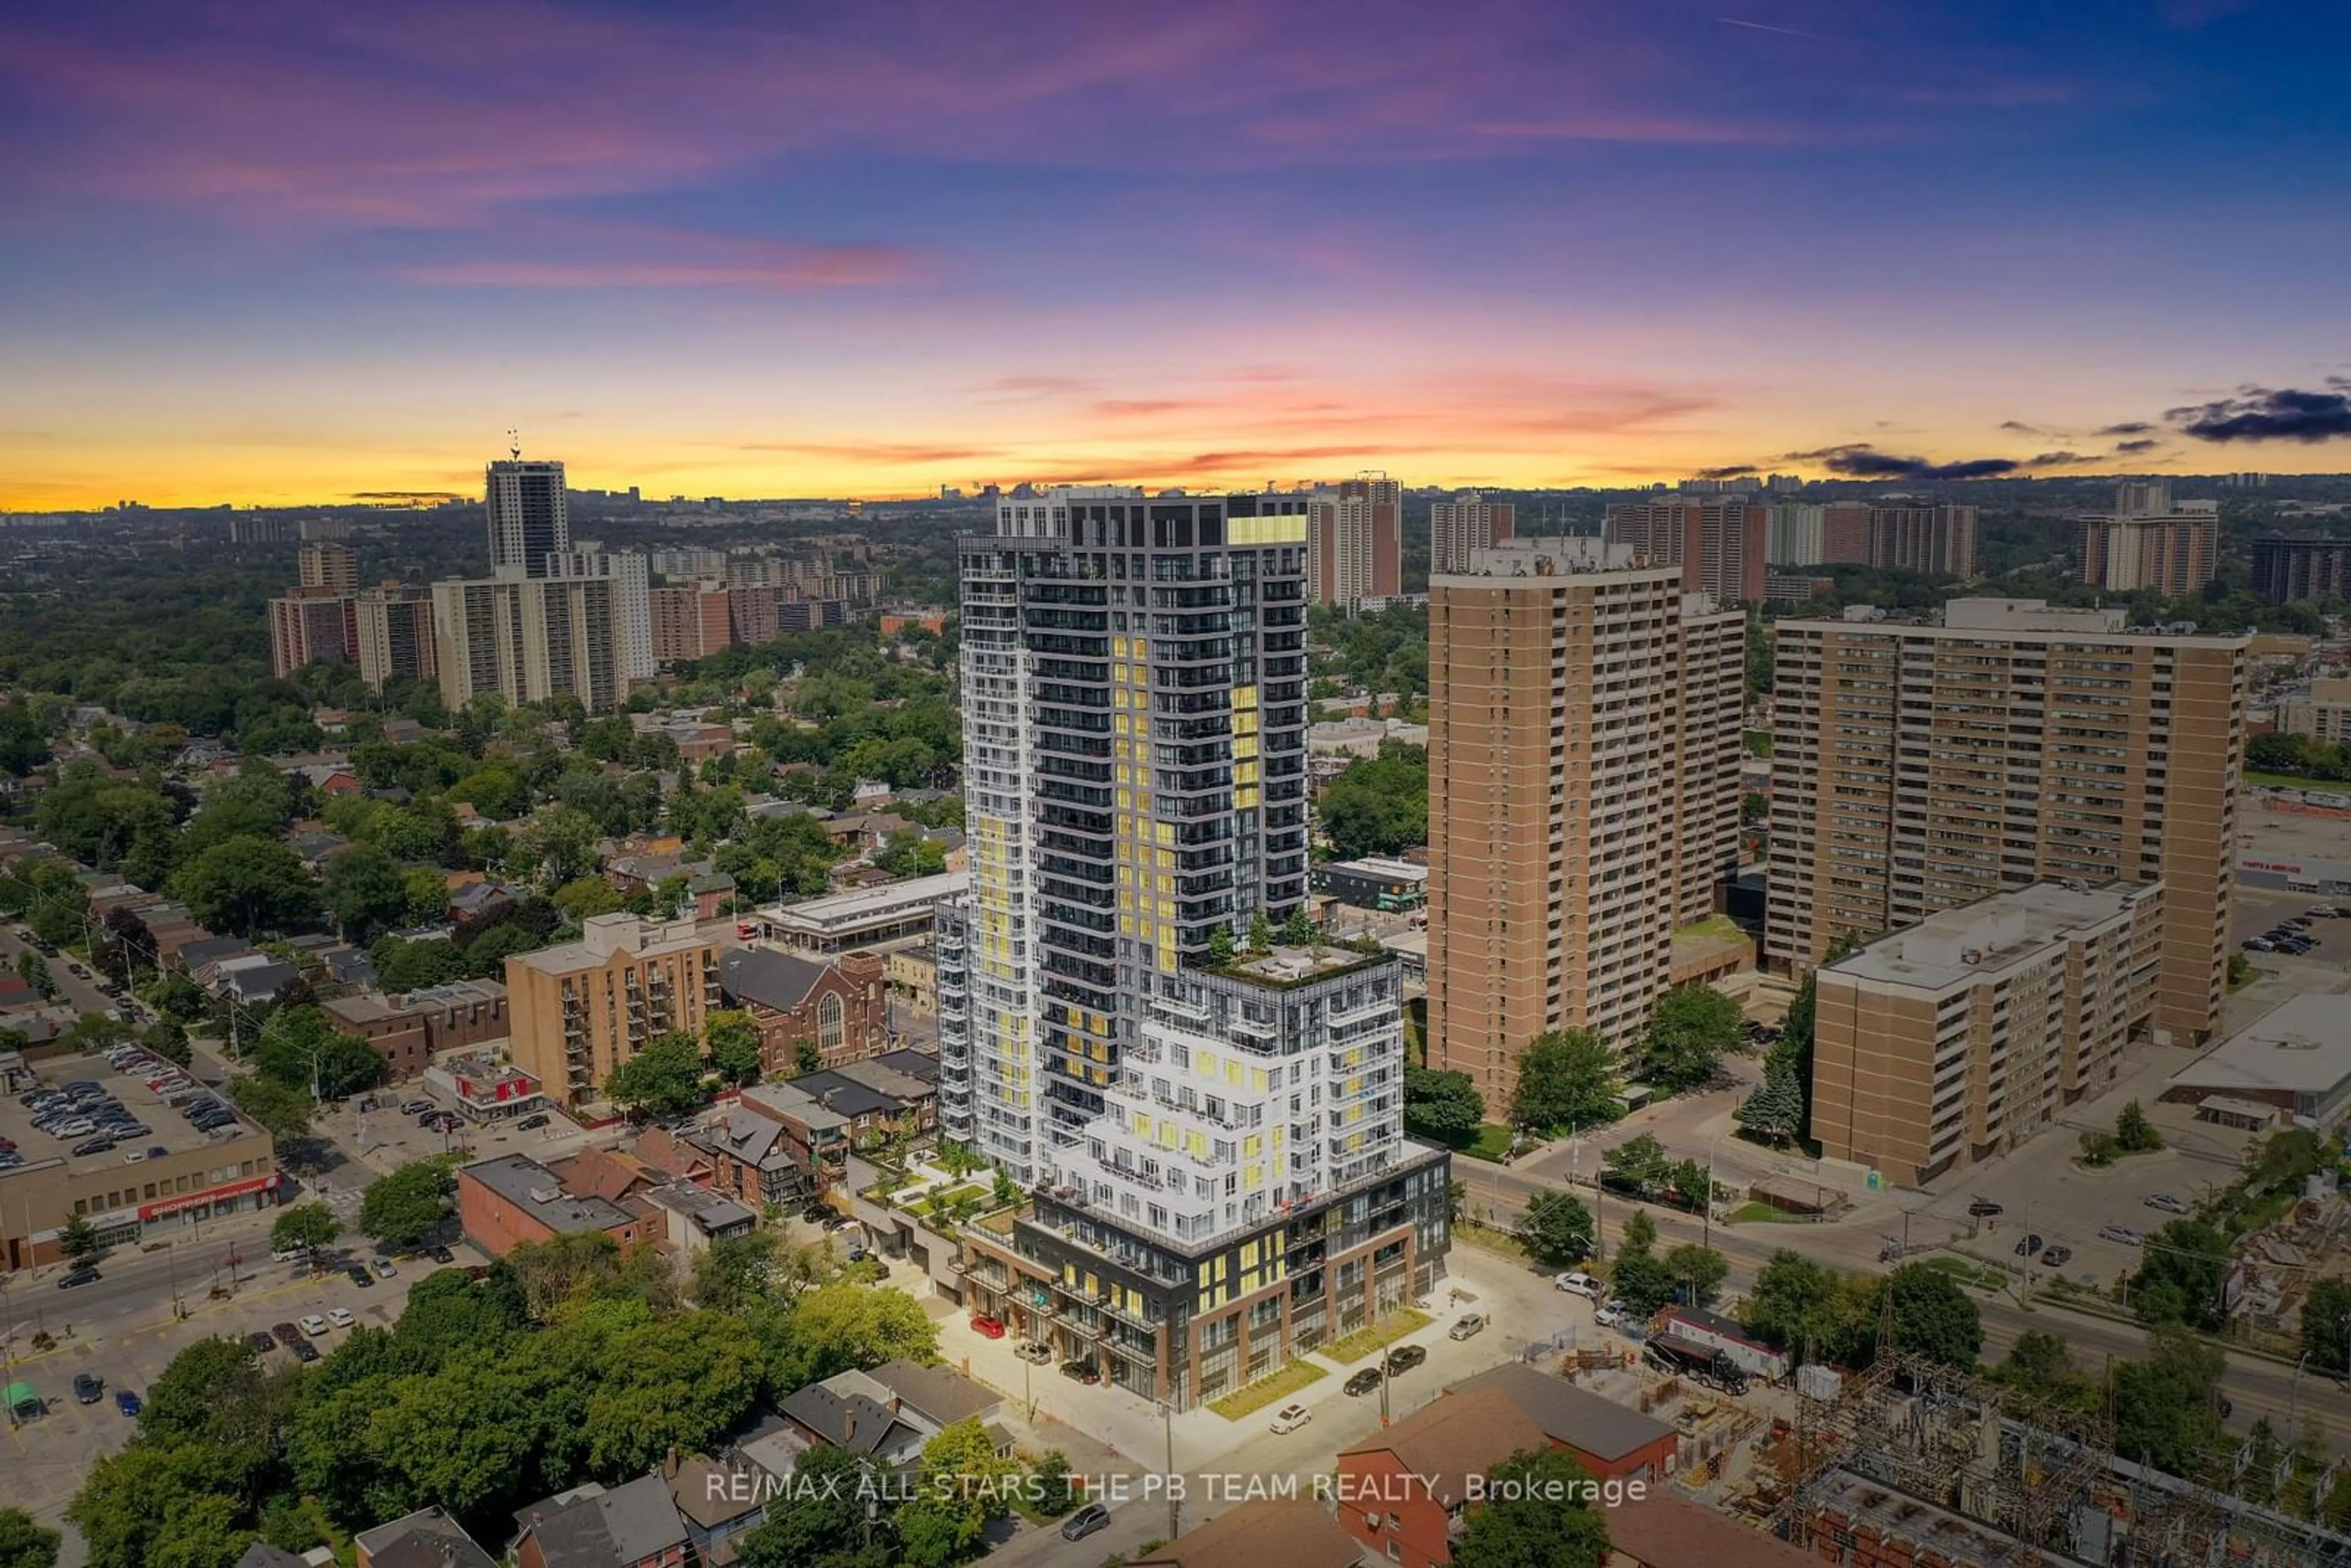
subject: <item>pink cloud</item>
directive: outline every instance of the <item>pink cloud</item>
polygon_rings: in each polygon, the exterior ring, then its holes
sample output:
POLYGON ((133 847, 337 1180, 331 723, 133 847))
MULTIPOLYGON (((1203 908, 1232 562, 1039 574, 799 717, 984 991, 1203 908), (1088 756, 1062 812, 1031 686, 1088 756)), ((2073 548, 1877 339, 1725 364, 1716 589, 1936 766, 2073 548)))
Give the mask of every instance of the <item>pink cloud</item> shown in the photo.
POLYGON ((811 250, 798 259, 758 264, 605 261, 577 262, 480 261, 420 266, 402 269, 398 275, 411 281, 437 285, 550 289, 721 287, 799 290, 869 287, 901 282, 913 274, 912 259, 904 253, 878 246, 811 250))

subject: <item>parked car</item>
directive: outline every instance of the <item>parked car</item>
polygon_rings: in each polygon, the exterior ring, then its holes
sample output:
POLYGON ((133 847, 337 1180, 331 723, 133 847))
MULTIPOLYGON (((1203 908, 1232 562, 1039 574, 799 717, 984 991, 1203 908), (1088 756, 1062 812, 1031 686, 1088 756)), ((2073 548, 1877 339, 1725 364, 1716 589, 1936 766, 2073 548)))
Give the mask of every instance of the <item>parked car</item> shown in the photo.
POLYGON ((544 1113, 535 1113, 518 1121, 517 1125, 518 1130, 528 1131, 544 1128, 550 1124, 550 1116, 544 1113))
POLYGON ((284 1321, 272 1325, 270 1332, 278 1343, 289 1346, 302 1335, 298 1327, 292 1321, 284 1321))
POLYGON ((1054 1353, 1051 1346, 1044 1343, 1025 1343, 1015 1351, 1019 1358, 1035 1364, 1042 1364, 1052 1360, 1054 1353))
POLYGON ((77 1288, 99 1281, 103 1276, 95 1267, 84 1266, 72 1270, 58 1280, 57 1288, 61 1290, 77 1288))
POLYGON ((2276 949, 2274 944, 2259 936, 2244 940, 2241 945, 2244 951, 2258 953, 2273 953, 2276 949))
POLYGON ((1270 1430, 1277 1435, 1288 1434, 1310 1423, 1311 1419, 1311 1411, 1303 1404, 1292 1403, 1283 1406, 1277 1412, 1270 1424, 1270 1430))
POLYGON ((1061 1375, 1081 1384, 1088 1385, 1099 1384, 1101 1376, 1097 1364, 1091 1358, 1077 1358, 1064 1362, 1060 1368, 1061 1375))
POLYGON ((397 1271, 391 1259, 380 1257, 374 1260, 375 1270, 380 1277, 387 1279, 396 1277, 397 1271))
POLYGON ((336 1307, 329 1310, 326 1315, 329 1322, 333 1327, 340 1329, 348 1329, 355 1325, 355 1315, 347 1308, 336 1307))
POLYGON ((993 1340, 999 1340, 1005 1337, 1007 1328, 1001 1320, 985 1315, 975 1315, 970 1320, 970 1325, 974 1332, 993 1340))
POLYGON ((402 1103, 399 1108, 400 1113, 416 1116, 436 1110, 435 1103, 428 1098, 416 1098, 402 1103))
POLYGON ((128 1390, 118 1390, 114 1396, 116 1407, 121 1416, 134 1418, 140 1415, 143 1406, 141 1399, 135 1393, 128 1390))
POLYGON ((1487 1325, 1487 1320, 1483 1314, 1471 1312, 1456 1321, 1448 1330, 1448 1338, 1457 1341, 1465 1340, 1483 1332, 1487 1325))
POLYGON ((271 1261, 280 1263, 296 1263, 308 1261, 311 1254, 307 1249, 294 1248, 274 1249, 271 1254, 271 1261))
POLYGON ((2098 1233, 2101 1239, 2133 1247, 2142 1246, 2146 1240, 2142 1232, 2118 1224, 2111 1224, 2102 1228, 2098 1233))
POLYGON ((308 1364, 319 1359, 319 1353, 308 1339, 298 1339, 287 1347, 298 1362, 308 1364))
POLYGON ((436 1244, 429 1249, 427 1256, 436 1263, 447 1264, 455 1262, 454 1254, 446 1245, 436 1244))
POLYGON ((72 1381, 72 1387, 77 1403, 85 1405, 95 1404, 102 1397, 103 1385, 101 1380, 88 1373, 76 1374, 72 1381))
POLYGON ((277 1342, 269 1333, 256 1331, 246 1335, 246 1343, 258 1354, 264 1354, 276 1348, 277 1342))
POLYGON ((1428 1356, 1425 1347, 1413 1344, 1404 1344, 1391 1349, 1386 1357, 1385 1367, 1387 1375, 1391 1377, 1424 1364, 1428 1356))
POLYGON ((346 1276, 354 1284, 363 1288, 372 1287, 373 1278, 364 1266, 358 1264, 352 1264, 345 1270, 346 1276))
POLYGON ((322 1315, 309 1314, 300 1319, 298 1326, 304 1336, 321 1337, 328 1332, 328 1322, 322 1315))
POLYGON ((2041 1264, 2052 1268, 2062 1267, 2070 1260, 2073 1255, 2071 1249, 2061 1245, 2049 1247, 2041 1256, 2041 1264))
POLYGON ((1579 1270, 1568 1270, 1555 1276, 1553 1282, 1555 1289, 1581 1295, 1590 1300, 1599 1300, 1604 1292, 1604 1287, 1599 1280, 1588 1273, 1579 1270))
POLYGON ((1362 1369, 1351 1376, 1343 1385, 1343 1392, 1350 1396, 1360 1396, 1376 1390, 1385 1379, 1381 1368, 1374 1366, 1362 1369))
POLYGON ((1634 1321, 1633 1316, 1621 1303, 1610 1301, 1602 1304, 1595 1312, 1595 1322, 1600 1326, 1622 1330, 1629 1326, 1634 1321))
POLYGON ((2019 1240, 2014 1249, 2016 1256, 2029 1258, 2042 1249, 2043 1243, 2043 1238, 2037 1234, 2030 1234, 2019 1240))
POLYGON ((1100 1502, 1090 1502, 1079 1508, 1061 1524, 1061 1532, 1066 1541, 1076 1542, 1108 1526, 1111 1519, 1107 1509, 1100 1502))
POLYGON ((1968 1213, 1972 1218, 1987 1218, 1997 1217, 2004 1212, 2004 1207, 1999 1202, 1978 1197, 1969 1205, 1968 1213))
POLYGON ((2163 1193, 2149 1196, 2145 1201, 2146 1206, 2171 1214, 2186 1216, 2193 1213, 2192 1206, 2173 1195, 2163 1193))

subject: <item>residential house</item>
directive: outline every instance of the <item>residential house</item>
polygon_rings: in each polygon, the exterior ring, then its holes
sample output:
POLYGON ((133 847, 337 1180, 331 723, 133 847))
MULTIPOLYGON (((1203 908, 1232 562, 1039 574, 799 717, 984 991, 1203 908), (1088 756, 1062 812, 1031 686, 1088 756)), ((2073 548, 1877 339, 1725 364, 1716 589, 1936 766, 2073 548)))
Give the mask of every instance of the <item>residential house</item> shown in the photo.
POLYGON ((714 1187, 751 1205, 796 1203, 830 1189, 845 1179, 852 1134, 850 1121, 789 1083, 765 1083, 744 1089, 735 1108, 684 1140, 711 1160, 714 1187))
POLYGON ((449 895, 447 909, 451 917, 459 919, 484 916, 518 903, 527 895, 525 891, 496 881, 483 880, 467 883, 453 888, 449 895))
POLYGON ((1360 1543, 1318 1502, 1302 1498, 1284 1500, 1262 1500, 1243 1502, 1214 1519, 1133 1559, 1129 1568, 1355 1568, 1362 1560, 1360 1543))
POLYGON ((517 1511, 515 1516, 520 1532, 511 1551, 516 1568, 684 1568, 691 1561, 691 1540, 664 1477, 653 1473, 609 1490, 593 1481, 517 1511))
POLYGON ((377 976, 370 955, 364 950, 346 947, 330 950, 321 956, 328 978, 334 984, 360 988, 371 988, 377 984, 377 976))
POLYGON ((1679 1444, 1676 1428, 1644 1413, 1520 1363, 1509 1363, 1450 1386, 1445 1398, 1488 1391, 1502 1394, 1557 1447, 1569 1452, 1583 1467, 1602 1479, 1620 1478, 1661 1481, 1675 1470, 1679 1444))
POLYGON ((689 881, 686 890, 694 904, 695 916, 698 921, 717 918, 731 901, 737 887, 736 880, 726 873, 711 871, 695 876, 689 881))
POLYGON ((1546 1433, 1503 1392, 1492 1390, 1447 1394, 1337 1457, 1338 1521, 1373 1556, 1410 1568, 1437 1568, 1451 1562, 1451 1546, 1465 1525, 1475 1478, 1482 1477, 1516 1451, 1550 1447, 1546 1433))
POLYGON ((721 987, 729 1005, 747 1010, 759 1026, 763 1072, 773 1079, 796 1073, 802 1043, 812 1045, 821 1064, 828 1068, 883 1052, 889 1046, 888 1009, 882 959, 862 951, 830 958, 753 947, 728 950, 720 960, 721 987))
POLYGON ((350 846, 350 841, 340 834, 321 828, 298 832, 287 841, 288 846, 314 875, 322 875, 333 857, 350 846))
MULTIPOLYGON (((233 1568, 313 1568, 304 1557, 256 1539, 250 1544, 235 1562, 233 1568)), ((325 1562, 331 1563, 333 1560, 329 1552, 325 1562)))
POLYGON ((214 978, 208 988, 217 996, 225 996, 247 1006, 275 1002, 284 991, 299 978, 298 970, 265 954, 252 953, 220 961, 213 966, 214 978))
POLYGON ((796 1390, 779 1404, 780 1414, 807 1447, 820 1444, 837 1448, 892 1469, 916 1463, 929 1434, 911 1419, 903 1417, 889 1406, 887 1396, 843 1383, 845 1375, 796 1390))
POLYGON ((758 1218, 752 1209, 731 1198, 685 1180, 650 1186, 642 1196, 658 1212, 664 1225, 660 1236, 682 1255, 692 1257, 707 1250, 713 1241, 750 1234, 758 1218))
POLYGON ((519 1244, 545 1242, 559 1235, 601 1231, 624 1246, 646 1238, 655 1228, 643 1212, 590 1192, 570 1192, 555 1171, 522 1155, 507 1155, 461 1166, 457 1173, 458 1213, 465 1239, 490 1257, 503 1257, 519 1244))
POLYGON ((664 1467, 664 1477, 683 1521, 697 1563, 712 1568, 735 1561, 739 1538, 762 1523, 767 1501, 762 1488, 751 1483, 745 1471, 723 1468, 705 1457, 695 1456, 664 1467))
POLYGON ((356 1568, 498 1568, 495 1560, 439 1507, 429 1507, 357 1534, 353 1541, 356 1568))
POLYGON ((889 1054, 914 1057, 931 1064, 931 1075, 926 1078, 891 1065, 885 1059, 848 1061, 840 1067, 793 1078, 789 1085, 848 1120, 852 1145, 862 1146, 897 1131, 909 1131, 919 1136, 936 1126, 935 1059, 914 1051, 889 1054))

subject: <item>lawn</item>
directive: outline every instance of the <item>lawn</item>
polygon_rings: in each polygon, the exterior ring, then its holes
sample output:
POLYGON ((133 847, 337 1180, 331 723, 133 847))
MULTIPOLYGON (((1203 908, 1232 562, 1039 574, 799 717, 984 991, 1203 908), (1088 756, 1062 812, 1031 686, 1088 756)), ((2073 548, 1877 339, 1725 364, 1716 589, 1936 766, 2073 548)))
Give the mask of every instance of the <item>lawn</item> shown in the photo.
POLYGON ((1766 758, 1772 757, 1772 737, 1769 731, 1745 730, 1742 734, 1745 748, 1749 756, 1766 758))
POLYGON ((2005 1290, 2011 1282, 2009 1276, 2002 1270, 1966 1260, 1949 1256, 1939 1256, 1926 1260, 1924 1267, 1949 1275, 1962 1284, 1990 1291, 2005 1290))
POLYGON ((1489 1123, 1481 1124, 1477 1134, 1469 1143, 1456 1149, 1457 1154, 1498 1164, 1511 1151, 1511 1129, 1506 1125, 1489 1123))
POLYGON ((1304 1388, 1326 1375, 1325 1370, 1302 1358, 1263 1379, 1210 1403, 1209 1409, 1229 1420, 1238 1420, 1304 1388))
POLYGON ((1805 1223, 1807 1218, 1782 1211, 1767 1203, 1750 1202, 1735 1208, 1727 1218, 1729 1224, 1759 1223, 1805 1223))
POLYGON ((1364 1328, 1318 1347, 1319 1353, 1332 1360, 1344 1364, 1361 1360, 1433 1322, 1429 1315, 1412 1309, 1404 1309, 1364 1328))
POLYGON ((2325 779, 2309 777, 2279 774, 2249 769, 2242 776, 2247 786, 2290 789, 2312 789, 2331 793, 2351 793, 2351 781, 2325 779))

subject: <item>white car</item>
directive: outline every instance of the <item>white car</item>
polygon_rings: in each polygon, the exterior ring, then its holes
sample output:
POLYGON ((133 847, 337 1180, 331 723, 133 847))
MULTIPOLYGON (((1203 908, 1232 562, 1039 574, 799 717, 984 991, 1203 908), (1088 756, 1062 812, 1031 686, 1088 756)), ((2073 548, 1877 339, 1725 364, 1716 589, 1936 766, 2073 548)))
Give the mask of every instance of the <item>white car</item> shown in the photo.
POLYGON ((1632 1322, 1632 1317, 1620 1303, 1611 1301, 1601 1305, 1594 1313, 1595 1322, 1601 1326, 1620 1329, 1632 1322))
POLYGON ((354 1314, 348 1309, 340 1307, 330 1308, 327 1315, 328 1321, 334 1328, 346 1329, 352 1327, 355 1322, 354 1314))
POLYGON ((318 1314, 311 1314, 299 1319, 298 1326, 305 1336, 315 1338, 326 1334, 329 1326, 327 1319, 318 1314))
POLYGON ((1276 1434, 1287 1434, 1306 1426, 1311 1419, 1311 1411, 1304 1404, 1292 1403, 1280 1408, 1272 1419, 1270 1429, 1276 1434))
POLYGON ((1556 1289, 1581 1295, 1590 1300, 1597 1301, 1604 1294, 1604 1288, 1601 1281, 1589 1274, 1579 1270, 1569 1270, 1557 1275, 1553 1281, 1556 1289))

